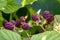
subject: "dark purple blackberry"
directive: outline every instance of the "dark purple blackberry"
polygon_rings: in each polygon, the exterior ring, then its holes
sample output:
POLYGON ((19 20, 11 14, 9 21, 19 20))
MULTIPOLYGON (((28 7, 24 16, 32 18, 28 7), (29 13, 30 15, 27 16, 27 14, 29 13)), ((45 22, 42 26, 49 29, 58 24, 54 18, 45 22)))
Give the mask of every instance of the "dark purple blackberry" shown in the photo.
POLYGON ((41 33, 45 31, 42 29, 39 30, 40 34, 41 33))
POLYGON ((16 20, 16 27, 20 28, 21 22, 20 20, 16 20))
POLYGON ((51 15, 49 11, 44 11, 43 13, 43 17, 46 19, 48 19, 51 15))
POLYGON ((25 17, 21 16, 20 19, 21 22, 25 22, 25 17))
POLYGON ((14 20, 9 21, 14 24, 13 25, 17 24, 16 23, 14 20))
POLYGON ((26 23, 22 25, 22 27, 24 30, 28 30, 30 28, 28 24, 26 23))
POLYGON ((50 16, 47 20, 47 23, 49 23, 53 21, 54 21, 54 16, 50 16))
POLYGON ((3 20, 3 26, 5 26, 5 25, 8 21, 7 20, 3 20))
POLYGON ((33 14, 32 17, 33 20, 36 21, 40 19, 39 15, 37 14, 33 14))
POLYGON ((5 29, 12 30, 14 29, 14 27, 13 23, 9 22, 8 21, 5 25, 5 29))

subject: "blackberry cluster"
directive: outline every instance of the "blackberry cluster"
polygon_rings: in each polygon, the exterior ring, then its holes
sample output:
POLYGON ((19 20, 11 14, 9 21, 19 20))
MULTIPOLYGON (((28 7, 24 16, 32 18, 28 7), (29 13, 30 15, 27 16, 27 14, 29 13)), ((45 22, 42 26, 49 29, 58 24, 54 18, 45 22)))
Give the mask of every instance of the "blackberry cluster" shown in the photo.
POLYGON ((48 23, 52 22, 54 19, 54 18, 50 13, 49 11, 44 11, 43 14, 43 18, 45 18, 47 22, 48 23))
POLYGON ((18 28, 23 28, 21 29, 28 30, 29 29, 29 25, 25 22, 25 18, 22 16, 21 15, 20 19, 16 20, 17 21, 12 20, 9 22, 6 20, 3 21, 3 25, 5 29, 12 30, 14 29, 14 25, 18 28))
MULTIPOLYGON (((26 20, 24 16, 21 16, 20 19, 16 20, 17 21, 12 20, 9 22, 6 20, 3 21, 3 25, 5 29, 13 30, 14 29, 14 25, 18 28, 23 28, 21 29, 27 30, 31 27, 30 26, 27 22, 26 24, 26 20)), ((33 20, 38 24, 40 24, 44 22, 45 21, 41 19, 46 19, 47 23, 49 23, 53 21, 54 19, 54 18, 50 13, 49 11, 44 11, 43 14, 43 18, 42 18, 37 14, 33 14, 31 18, 33 19, 31 20, 33 20)), ((43 28, 42 30, 41 28, 40 32, 44 32, 43 28)))

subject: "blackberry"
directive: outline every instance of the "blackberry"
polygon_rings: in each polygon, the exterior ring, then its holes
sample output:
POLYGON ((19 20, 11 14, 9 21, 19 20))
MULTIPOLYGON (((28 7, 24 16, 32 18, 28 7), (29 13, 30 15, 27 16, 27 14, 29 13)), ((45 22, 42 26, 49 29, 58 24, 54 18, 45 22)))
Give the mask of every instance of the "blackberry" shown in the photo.
POLYGON ((26 23, 25 22, 22 26, 22 27, 24 30, 28 30, 30 28, 28 24, 26 23))
POLYGON ((16 20, 16 25, 15 26, 19 28, 20 28, 21 22, 20 20, 16 20))
POLYGON ((12 30, 14 29, 14 27, 13 23, 9 22, 8 21, 5 25, 5 29, 12 30))
POLYGON ((49 23, 51 22, 55 19, 54 18, 50 13, 49 11, 44 11, 43 16, 46 20, 48 24, 49 23))
POLYGON ((9 21, 14 24, 13 25, 17 24, 16 23, 14 20, 9 21))
POLYGON ((44 11, 43 13, 43 17, 46 19, 48 19, 51 15, 49 11, 44 11))
POLYGON ((25 17, 21 16, 20 19, 21 22, 25 22, 25 17))
POLYGON ((5 25, 8 21, 7 20, 3 20, 3 26, 5 26, 5 25))
POLYGON ((45 31, 42 29, 39 30, 40 34, 41 33, 45 31))
POLYGON ((39 15, 37 14, 33 14, 32 17, 33 20, 36 21, 40 19, 39 15))
POLYGON ((47 20, 47 23, 49 23, 53 21, 54 21, 54 16, 50 16, 47 20))

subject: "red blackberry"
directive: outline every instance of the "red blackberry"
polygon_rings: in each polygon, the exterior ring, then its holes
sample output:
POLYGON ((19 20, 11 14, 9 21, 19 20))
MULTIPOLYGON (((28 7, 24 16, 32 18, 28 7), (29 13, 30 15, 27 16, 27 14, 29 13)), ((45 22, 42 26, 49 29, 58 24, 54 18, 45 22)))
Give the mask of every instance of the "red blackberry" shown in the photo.
POLYGON ((21 22, 25 22, 25 17, 21 16, 20 19, 21 22))

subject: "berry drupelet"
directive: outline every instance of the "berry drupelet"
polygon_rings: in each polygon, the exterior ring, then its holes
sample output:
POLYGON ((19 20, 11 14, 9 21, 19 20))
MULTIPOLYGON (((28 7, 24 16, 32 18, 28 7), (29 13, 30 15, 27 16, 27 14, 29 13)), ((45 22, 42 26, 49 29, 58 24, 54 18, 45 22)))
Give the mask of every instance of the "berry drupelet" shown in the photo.
POLYGON ((13 23, 9 22, 6 23, 4 28, 9 30, 13 30, 14 28, 14 27, 13 23))
POLYGON ((30 28, 28 24, 27 23, 23 23, 25 24, 22 24, 22 28, 25 30, 28 30, 30 28))
POLYGON ((37 14, 33 14, 32 17, 33 20, 36 21, 40 19, 40 16, 37 14))

